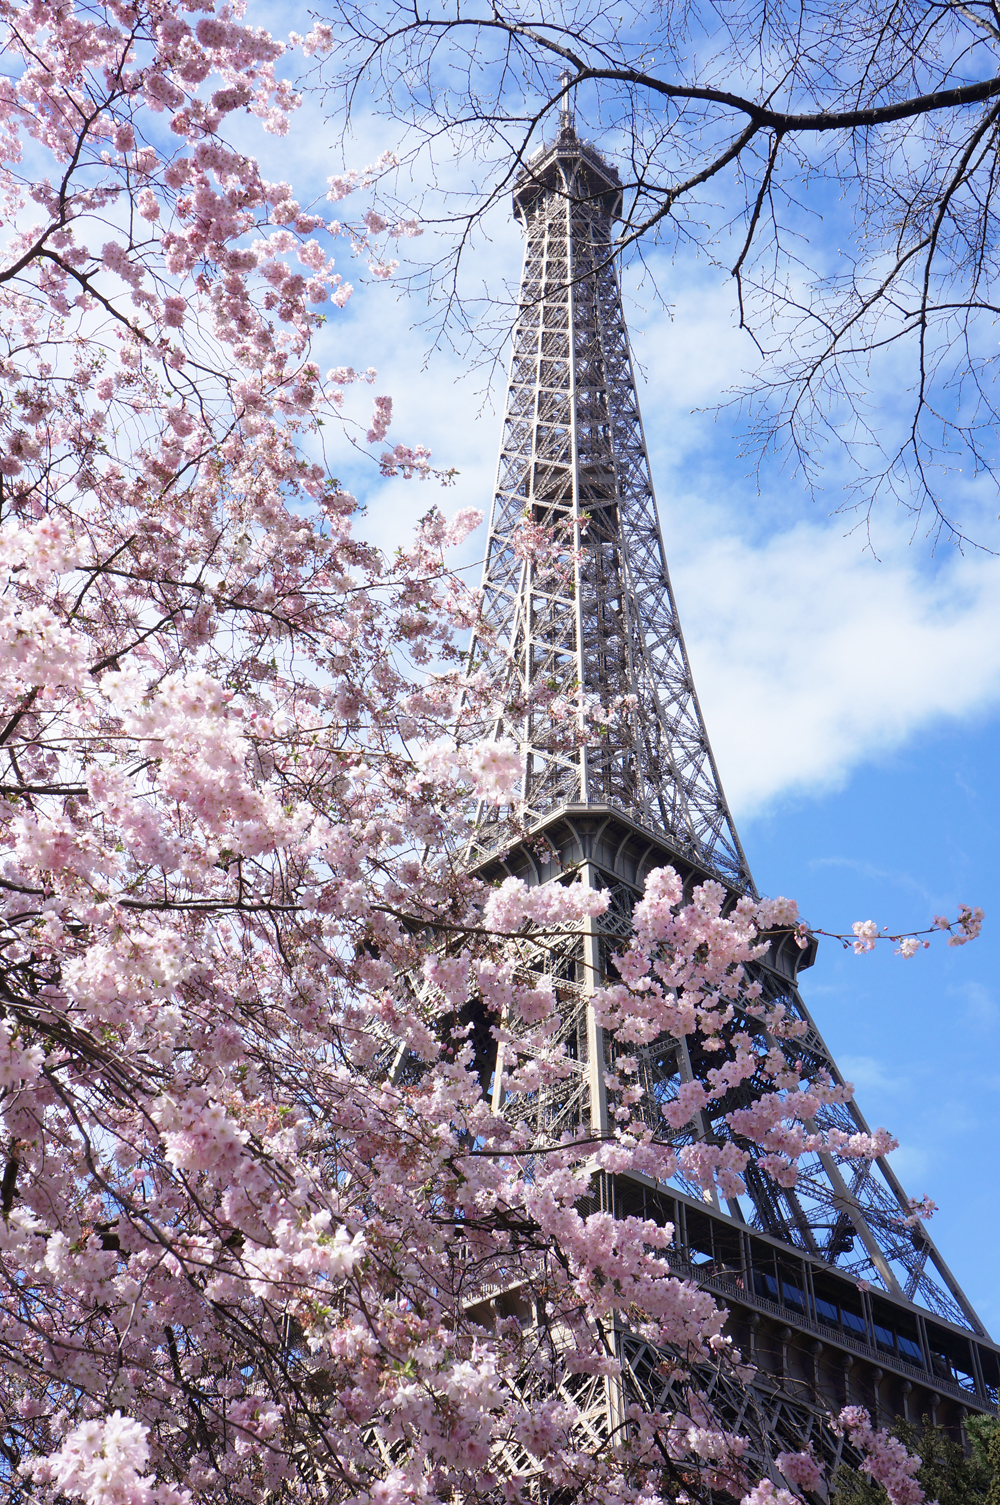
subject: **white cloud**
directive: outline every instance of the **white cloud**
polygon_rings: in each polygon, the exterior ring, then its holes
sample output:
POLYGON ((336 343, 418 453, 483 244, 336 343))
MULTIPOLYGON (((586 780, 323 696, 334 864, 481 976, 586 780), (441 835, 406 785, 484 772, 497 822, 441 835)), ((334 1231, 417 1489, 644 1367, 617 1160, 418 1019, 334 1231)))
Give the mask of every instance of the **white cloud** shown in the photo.
POLYGON ((962 1002, 963 1024, 975 1039, 995 1029, 1000 1012, 997 1002, 990 989, 975 980, 970 980, 950 992, 962 1002))
POLYGON ((757 543, 738 537, 724 521, 720 531, 688 529, 674 566, 678 599, 702 704, 728 795, 737 811, 750 814, 786 792, 822 790, 841 783, 859 762, 901 746, 932 722, 994 709, 1000 696, 1000 559, 954 556, 932 572, 917 549, 898 543, 875 562, 834 524, 805 523, 757 543))
POLYGON ((866 1090, 877 1089, 891 1092, 900 1086, 899 1079, 887 1073, 882 1063, 872 1056, 861 1056, 848 1054, 839 1057, 838 1066, 845 1079, 853 1084, 861 1094, 866 1090))
MULTIPOLYGON (((914 1186, 920 1187, 923 1195, 922 1184, 925 1178, 934 1174, 938 1169, 936 1158, 932 1152, 925 1146, 916 1142, 904 1141, 889 1157, 889 1163, 900 1182, 912 1192, 914 1186)), ((931 1236, 936 1240, 940 1237, 940 1230, 932 1223, 930 1229, 931 1236)))

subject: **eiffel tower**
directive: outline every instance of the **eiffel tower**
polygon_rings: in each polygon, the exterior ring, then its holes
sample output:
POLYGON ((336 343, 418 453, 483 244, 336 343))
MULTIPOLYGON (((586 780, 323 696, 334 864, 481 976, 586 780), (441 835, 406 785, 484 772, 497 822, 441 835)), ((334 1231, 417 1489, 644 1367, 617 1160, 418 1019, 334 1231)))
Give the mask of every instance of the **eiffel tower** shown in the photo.
MULTIPOLYGON (((615 1061, 587 999, 628 937, 632 910, 650 869, 672 864, 690 888, 710 878, 724 885, 732 901, 756 890, 719 777, 696 694, 667 569, 610 236, 623 202, 619 176, 593 146, 579 138, 567 105, 556 141, 538 150, 516 180, 512 204, 527 238, 484 578, 484 615, 494 629, 472 645, 473 661, 509 678, 511 706, 493 728, 526 752, 519 832, 512 838, 510 812, 481 809, 472 844, 472 866, 488 880, 514 875, 530 884, 575 881, 610 892, 608 912, 549 962, 565 1007, 565 1044, 575 1066, 571 1080, 505 1103, 496 1084, 493 1104, 551 1136, 576 1127, 604 1136, 614 1119, 606 1076, 615 1061), (570 531, 586 520, 575 565, 561 581, 522 557, 515 542, 525 519, 570 531), (609 732, 578 747, 559 739, 545 700, 553 695, 579 698, 625 707, 609 732)), ((806 1157, 795 1188, 780 1187, 752 1157, 745 1172, 746 1193, 725 1201, 679 1176, 667 1185, 636 1175, 595 1175, 590 1208, 669 1221, 676 1228, 671 1267, 713 1293, 729 1310, 727 1327, 757 1378, 716 1401, 734 1426, 753 1430, 762 1459, 809 1444, 834 1464, 838 1447, 823 1419, 845 1404, 865 1405, 878 1423, 927 1417, 959 1438, 967 1414, 997 1411, 1000 1353, 923 1226, 907 1222, 911 1204, 887 1160, 857 1162, 824 1153, 806 1157)), ((802 951, 789 931, 776 931, 756 975, 768 997, 806 1025, 795 1051, 809 1075, 824 1068, 837 1083, 844 1081, 798 991, 797 976, 815 960, 815 941, 802 951)), ((626 1401, 666 1405, 661 1355, 623 1330, 618 1335, 622 1377, 618 1398, 599 1385, 592 1398, 591 1430, 611 1437, 626 1401)), ((663 1131, 662 1104, 714 1062, 691 1040, 662 1039, 637 1051, 646 1122, 663 1131)), ((748 1100, 734 1094, 691 1122, 688 1140, 735 1139, 723 1116, 748 1100)), ((822 1109, 817 1127, 868 1132, 862 1113, 852 1102, 822 1109)))

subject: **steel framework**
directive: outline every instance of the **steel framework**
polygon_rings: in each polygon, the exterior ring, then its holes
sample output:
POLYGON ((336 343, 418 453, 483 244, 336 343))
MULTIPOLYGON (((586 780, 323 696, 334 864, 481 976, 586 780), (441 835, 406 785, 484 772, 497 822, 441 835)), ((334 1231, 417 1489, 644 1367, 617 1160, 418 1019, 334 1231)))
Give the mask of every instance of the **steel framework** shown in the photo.
MULTIPOLYGON (((526 752, 521 835, 512 839, 508 811, 481 811, 471 858, 486 878, 514 874, 532 883, 576 881, 610 891, 609 912, 558 954, 530 963, 555 972, 573 1077, 530 1098, 494 1104, 552 1134, 576 1125, 605 1134, 615 1106, 608 1080, 616 1065, 588 999, 629 930, 633 906, 649 869, 670 862, 690 886, 712 877, 736 897, 756 892, 705 732, 667 570, 611 240, 622 199, 617 173, 591 145, 580 140, 566 112, 557 141, 536 153, 515 185, 514 208, 527 240, 483 586, 489 627, 472 646, 473 662, 506 679, 510 705, 493 729, 526 752), (564 574, 540 566, 517 545, 526 520, 561 528, 580 546, 564 574), (619 709, 606 733, 566 739, 548 706, 553 697, 619 709)), ((675 1267, 717 1293, 730 1309, 730 1330, 758 1366, 752 1396, 730 1398, 736 1411, 751 1405, 776 1450, 823 1432, 822 1416, 847 1401, 865 1404, 881 1416, 931 1417, 959 1428, 967 1410, 995 1411, 1000 1374, 999 1352, 926 1232, 905 1221, 911 1207, 889 1164, 847 1161, 824 1153, 811 1157, 794 1188, 783 1188, 751 1157, 744 1194, 723 1205, 682 1180, 663 1187, 634 1176, 594 1178, 594 1199, 615 1212, 637 1211, 675 1223, 675 1267)), ((797 974, 814 956, 777 932, 757 980, 807 1028, 794 1054, 844 1081, 797 991, 797 974)), ((693 1042, 665 1038, 637 1052, 648 1122, 663 1129, 661 1109, 682 1083, 714 1064, 693 1042)), ((645 1344, 621 1333, 622 1396, 596 1386, 589 1425, 610 1436, 625 1396, 657 1392, 657 1363, 645 1344)), ((689 1125, 690 1138, 735 1139, 724 1116, 753 1099, 753 1086, 740 1088, 689 1125)), ((864 1132, 868 1127, 854 1103, 821 1110, 816 1126, 864 1132)))

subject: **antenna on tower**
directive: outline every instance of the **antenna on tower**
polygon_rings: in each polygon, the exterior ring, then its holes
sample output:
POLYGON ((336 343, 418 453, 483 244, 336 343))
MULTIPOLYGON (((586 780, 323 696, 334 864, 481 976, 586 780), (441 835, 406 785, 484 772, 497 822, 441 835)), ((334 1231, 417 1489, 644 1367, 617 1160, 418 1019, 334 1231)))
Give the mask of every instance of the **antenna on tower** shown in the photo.
POLYGON ((568 92, 573 76, 572 72, 567 68, 562 71, 559 76, 559 84, 565 91, 561 102, 559 119, 560 135, 575 132, 575 125, 574 112, 570 93, 568 92))

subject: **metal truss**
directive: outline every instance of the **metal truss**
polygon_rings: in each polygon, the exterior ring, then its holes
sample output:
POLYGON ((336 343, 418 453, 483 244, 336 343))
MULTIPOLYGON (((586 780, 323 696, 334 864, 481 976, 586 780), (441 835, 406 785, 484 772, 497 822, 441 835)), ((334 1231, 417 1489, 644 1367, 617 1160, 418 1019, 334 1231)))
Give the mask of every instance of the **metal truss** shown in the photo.
MULTIPOLYGON (((615 265, 610 256, 611 224, 621 202, 616 173, 566 125, 557 145, 534 158, 514 193, 515 209, 526 230, 526 250, 509 377, 508 396, 484 577, 485 617, 495 631, 473 643, 473 662, 487 663, 506 685, 508 705, 495 731, 518 742, 528 754, 523 800, 531 821, 565 804, 599 802, 621 808, 668 837, 677 849, 747 892, 752 880, 721 785, 696 695, 666 565, 615 265), (562 578, 518 556, 514 542, 525 517, 580 540, 579 558, 562 578), (559 724, 546 708, 551 698, 618 708, 610 732, 582 747, 567 746, 559 724)), ((483 812, 478 838, 485 849, 503 827, 483 812)))
MULTIPOLYGON (((550 972, 562 1010, 567 1077, 537 1093, 502 1099, 503 1060, 495 1070, 495 1109, 532 1125, 543 1140, 575 1129, 606 1136, 615 1122, 614 1083, 625 1066, 643 1088, 642 1114, 664 1134, 663 1108, 683 1082, 719 1064, 692 1039, 667 1038, 618 1056, 596 1023, 589 996, 609 973, 630 932, 633 907, 650 869, 672 863, 689 888, 710 878, 723 883, 732 900, 755 889, 709 746, 669 582, 616 272, 610 257, 611 227, 622 203, 617 174, 564 118, 557 142, 536 154, 515 186, 513 207, 526 233, 526 250, 483 586, 487 629, 472 645, 471 664, 504 687, 507 707, 494 721, 494 735, 518 742, 527 757, 520 811, 481 810, 469 860, 488 881, 515 875, 530 883, 577 882, 610 892, 608 912, 559 948, 521 952, 526 969, 550 972), (563 531, 575 548, 563 574, 524 557, 517 540, 525 519, 563 531), (586 706, 617 709, 604 733, 587 732, 586 706), (553 714, 552 699, 577 708, 578 736, 566 736, 566 716, 553 714)), ((675 1223, 677 1271, 715 1291, 731 1310, 731 1330, 759 1364, 757 1380, 724 1382, 726 1415, 747 1418, 760 1461, 811 1440, 835 1462, 838 1443, 821 1421, 839 1403, 865 1403, 880 1417, 930 1415, 957 1429, 968 1410, 996 1410, 1000 1353, 922 1226, 909 1224, 910 1204, 890 1166, 823 1153, 805 1157, 796 1185, 784 1188, 760 1165, 760 1148, 735 1136, 724 1116, 751 1103, 766 1085, 749 1081, 693 1121, 675 1142, 734 1140, 749 1156, 745 1193, 725 1203, 680 1176, 666 1188, 633 1177, 599 1178, 604 1206, 675 1223)), ((805 1034, 786 1049, 790 1058, 844 1081, 797 989, 797 971, 813 962, 784 931, 755 971, 765 998, 805 1024, 805 1034)), ((661 1360, 627 1332, 619 1334, 623 1377, 616 1397, 594 1390, 587 1425, 612 1438, 621 1407, 637 1400, 659 1407, 661 1360)), ((860 1111, 852 1103, 822 1108, 809 1128, 869 1132, 860 1111)), ((740 1014, 734 1027, 760 1035, 758 1020, 740 1014)))

